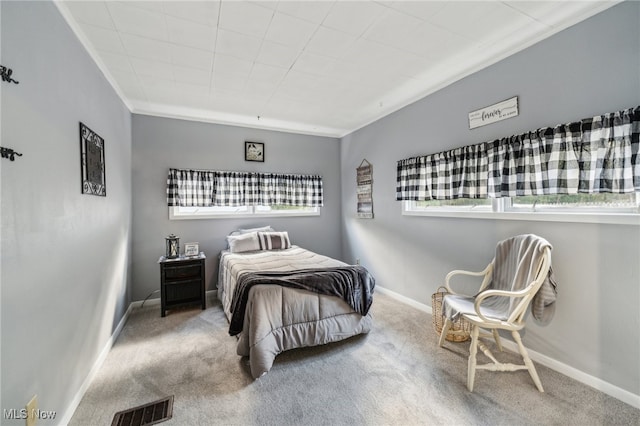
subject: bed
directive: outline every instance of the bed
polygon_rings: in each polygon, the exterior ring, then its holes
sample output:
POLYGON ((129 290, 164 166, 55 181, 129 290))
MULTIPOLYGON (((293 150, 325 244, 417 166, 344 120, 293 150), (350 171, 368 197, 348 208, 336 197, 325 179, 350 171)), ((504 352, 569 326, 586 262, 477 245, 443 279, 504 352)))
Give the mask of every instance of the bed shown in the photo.
POLYGON ((237 353, 241 356, 248 356, 252 377, 259 378, 270 370, 277 354, 295 348, 320 345, 345 339, 371 330, 372 320, 369 308, 373 300, 374 280, 365 268, 354 265, 348 265, 340 261, 291 244, 287 232, 276 232, 263 228, 235 231, 228 238, 228 249, 223 251, 220 256, 218 287, 218 295, 230 325, 230 334, 238 336, 237 353), (346 278, 350 284, 346 285, 348 295, 336 293, 336 282, 346 278))

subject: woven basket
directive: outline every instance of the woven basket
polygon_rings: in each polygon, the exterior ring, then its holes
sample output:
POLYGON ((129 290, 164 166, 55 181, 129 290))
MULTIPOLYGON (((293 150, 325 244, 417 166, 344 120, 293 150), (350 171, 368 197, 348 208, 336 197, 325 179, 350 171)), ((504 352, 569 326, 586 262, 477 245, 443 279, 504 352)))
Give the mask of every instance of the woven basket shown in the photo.
MULTIPOLYGON (((444 319, 442 313, 442 304, 444 296, 448 294, 448 292, 445 287, 439 287, 436 292, 432 296, 432 317, 434 329, 439 336, 442 332, 442 330, 444 323, 444 319)), ((454 322, 444 338, 448 341, 455 342, 462 342, 466 341, 470 338, 471 324, 461 316, 454 322)))

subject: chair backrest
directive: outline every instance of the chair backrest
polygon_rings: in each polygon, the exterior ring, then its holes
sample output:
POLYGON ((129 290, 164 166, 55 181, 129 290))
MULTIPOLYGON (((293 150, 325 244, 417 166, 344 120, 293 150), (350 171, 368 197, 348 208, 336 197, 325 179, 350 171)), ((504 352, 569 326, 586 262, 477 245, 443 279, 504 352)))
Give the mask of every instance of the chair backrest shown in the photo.
MULTIPOLYGON (((492 283, 487 287, 491 289, 519 292, 525 296, 517 298, 510 298, 508 306, 504 305, 503 309, 507 310, 508 322, 521 322, 524 318, 527 309, 532 300, 548 276, 551 265, 551 244, 543 238, 532 234, 526 234, 510 238, 499 242, 496 248, 496 253, 493 263, 492 283)), ((501 297, 497 303, 507 303, 506 298, 501 297)))

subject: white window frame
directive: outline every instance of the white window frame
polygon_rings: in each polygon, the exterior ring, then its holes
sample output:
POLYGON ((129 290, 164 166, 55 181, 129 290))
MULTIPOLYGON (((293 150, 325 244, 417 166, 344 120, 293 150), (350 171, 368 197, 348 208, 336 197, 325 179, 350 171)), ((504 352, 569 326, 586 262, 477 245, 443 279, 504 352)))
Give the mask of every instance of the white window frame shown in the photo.
POLYGON ((640 225, 640 193, 636 193, 636 208, 596 207, 570 208, 558 207, 536 208, 532 209, 511 207, 511 198, 492 199, 491 209, 478 207, 462 207, 440 206, 425 208, 416 208, 416 201, 402 201, 402 214, 408 216, 454 217, 459 218, 489 219, 510 220, 541 221, 614 224, 631 225, 640 225))
POLYGON ((289 217, 316 216, 320 216, 320 207, 313 207, 306 210, 287 210, 265 211, 255 206, 225 207, 219 209, 208 207, 187 207, 169 206, 169 220, 215 219, 242 218, 269 217, 289 217))

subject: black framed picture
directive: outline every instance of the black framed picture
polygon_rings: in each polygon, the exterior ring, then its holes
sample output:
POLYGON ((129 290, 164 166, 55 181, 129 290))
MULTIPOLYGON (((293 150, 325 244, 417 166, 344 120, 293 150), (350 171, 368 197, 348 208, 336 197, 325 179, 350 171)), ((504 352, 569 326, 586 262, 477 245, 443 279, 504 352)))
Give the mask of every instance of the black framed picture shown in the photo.
POLYGON ((265 152, 264 143, 245 141, 245 161, 251 161, 264 162, 265 152))
POLYGON ((81 122, 80 123, 81 168, 82 178, 81 177, 82 188, 82 193, 100 196, 106 196, 105 156, 104 139, 81 122))

